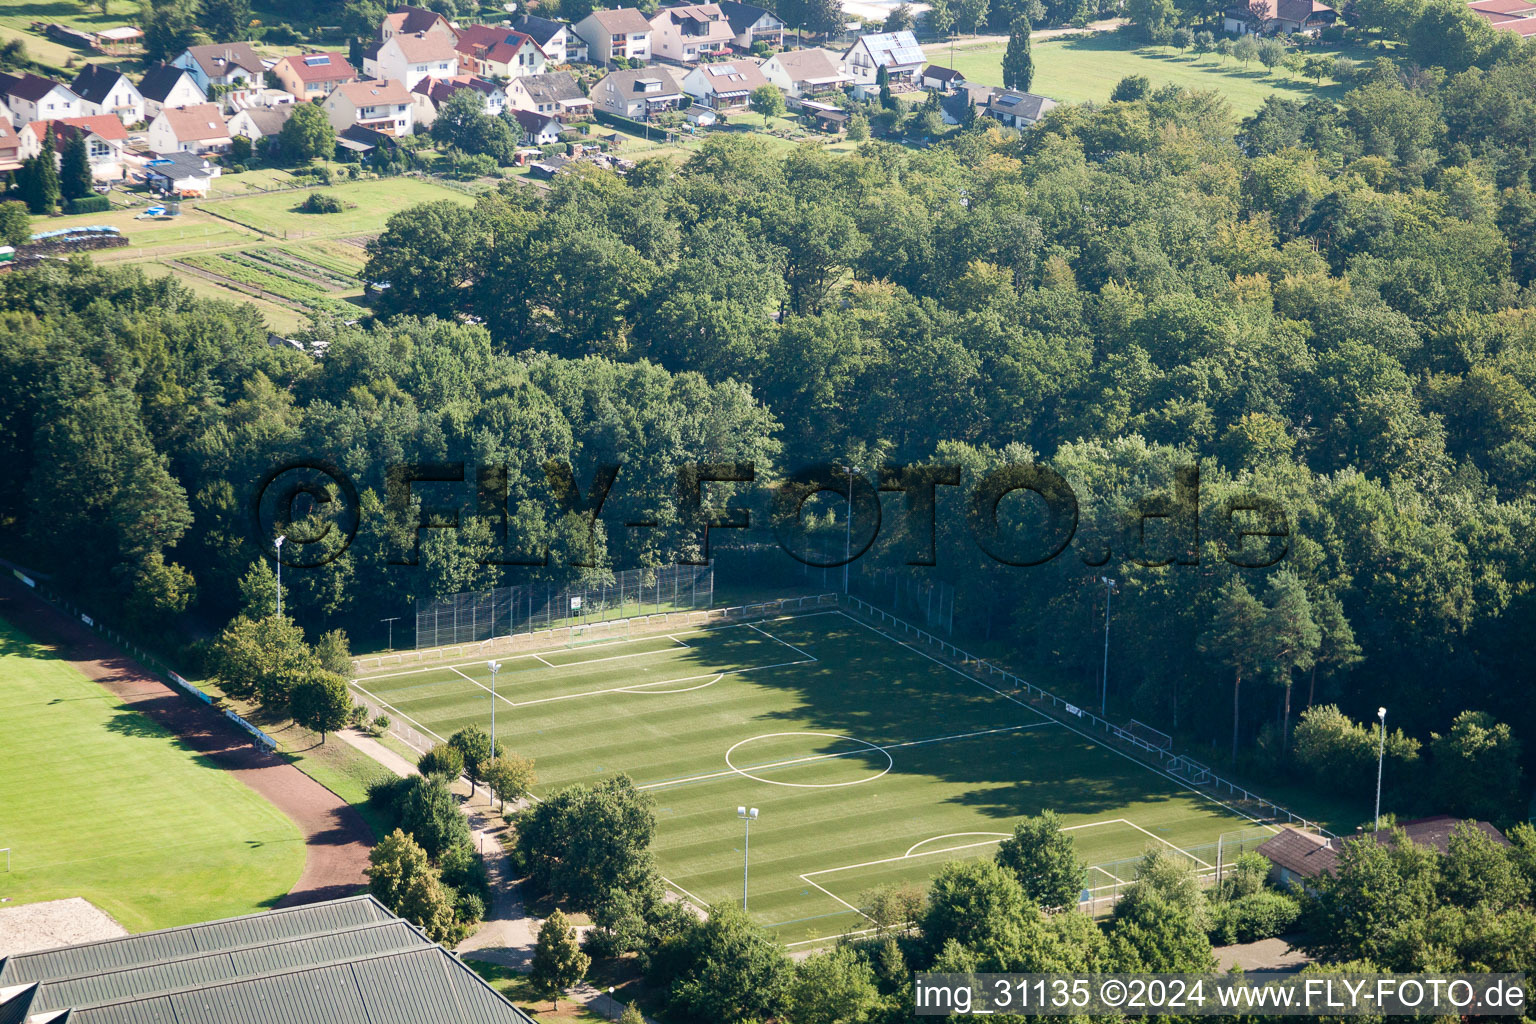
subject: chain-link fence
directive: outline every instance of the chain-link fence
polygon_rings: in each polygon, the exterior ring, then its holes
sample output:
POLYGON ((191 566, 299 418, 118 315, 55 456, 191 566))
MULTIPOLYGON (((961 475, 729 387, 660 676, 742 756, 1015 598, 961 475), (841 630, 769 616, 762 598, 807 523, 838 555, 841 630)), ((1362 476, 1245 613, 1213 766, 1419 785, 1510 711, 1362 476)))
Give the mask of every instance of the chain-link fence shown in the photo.
MULTIPOLYGON (((1277 833, 1274 827, 1260 825, 1222 833, 1216 842, 1185 848, 1178 847, 1148 838, 1149 847, 1158 847, 1169 855, 1190 865, 1203 886, 1216 886, 1242 853, 1251 852, 1277 833)), ((1095 917, 1109 913, 1118 899, 1137 877, 1144 859, 1144 855, 1092 865, 1089 869, 1084 901, 1079 902, 1079 908, 1095 917)))
POLYGON ((521 633, 670 612, 684 612, 711 607, 714 600, 714 575, 712 567, 679 565, 617 572, 604 582, 562 587, 552 584, 528 584, 417 600, 415 646, 420 650, 455 644, 471 643, 521 633))

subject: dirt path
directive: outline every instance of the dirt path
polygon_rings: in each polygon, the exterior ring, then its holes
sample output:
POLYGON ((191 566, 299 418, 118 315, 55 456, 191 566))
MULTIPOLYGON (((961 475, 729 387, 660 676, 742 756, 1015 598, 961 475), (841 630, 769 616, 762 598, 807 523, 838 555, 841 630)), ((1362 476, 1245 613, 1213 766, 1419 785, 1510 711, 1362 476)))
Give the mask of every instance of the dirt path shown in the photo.
POLYGON ((367 825, 349 804, 289 763, 254 747, 247 736, 218 712, 181 695, 76 620, 38 598, 7 573, 0 580, 0 615, 28 633, 35 641, 53 646, 61 658, 125 702, 179 736, 186 746, 232 774, 290 817, 306 838, 306 862, 301 878, 277 906, 305 904, 354 894, 367 883, 363 873, 372 839, 367 825))

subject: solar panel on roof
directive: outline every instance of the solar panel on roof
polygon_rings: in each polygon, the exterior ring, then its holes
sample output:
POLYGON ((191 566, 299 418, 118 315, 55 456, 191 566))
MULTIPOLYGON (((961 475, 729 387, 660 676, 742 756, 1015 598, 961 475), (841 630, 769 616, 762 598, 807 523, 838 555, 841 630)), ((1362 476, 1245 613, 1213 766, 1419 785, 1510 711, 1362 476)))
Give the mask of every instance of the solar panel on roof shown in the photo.
POLYGON ((318 55, 314 56, 307 56, 303 58, 306 66, 327 66, 331 63, 329 56, 323 55, 318 55))

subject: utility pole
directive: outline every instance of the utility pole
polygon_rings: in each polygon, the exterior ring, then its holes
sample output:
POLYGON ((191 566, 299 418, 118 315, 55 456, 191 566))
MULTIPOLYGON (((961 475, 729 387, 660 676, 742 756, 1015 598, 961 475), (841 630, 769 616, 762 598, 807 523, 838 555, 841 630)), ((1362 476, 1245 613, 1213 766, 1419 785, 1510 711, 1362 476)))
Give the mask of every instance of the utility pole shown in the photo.
POLYGON ((397 616, 379 620, 388 623, 389 633, 389 639, 387 649, 391 651, 393 650, 392 634, 393 628, 393 622, 398 620, 401 617, 397 616))

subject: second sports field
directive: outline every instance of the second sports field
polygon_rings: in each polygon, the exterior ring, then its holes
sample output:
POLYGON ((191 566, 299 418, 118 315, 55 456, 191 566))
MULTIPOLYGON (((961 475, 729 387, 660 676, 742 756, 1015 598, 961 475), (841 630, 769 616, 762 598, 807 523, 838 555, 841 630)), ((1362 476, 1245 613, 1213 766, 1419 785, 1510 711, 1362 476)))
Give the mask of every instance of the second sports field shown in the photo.
POLYGON ((1153 846, 1179 849, 1203 868, 1214 858, 1204 848, 1253 821, 1002 693, 837 610, 505 657, 492 694, 490 672, 484 661, 381 673, 360 678, 357 685, 408 725, 440 739, 471 723, 488 727, 495 700, 497 738, 507 749, 536 758, 540 793, 624 771, 656 798, 658 823, 655 851, 668 884, 701 903, 742 899, 743 831, 738 805, 760 808, 751 832, 749 906, 752 917, 791 944, 861 928, 860 895, 880 883, 925 881, 949 859, 990 855, 1019 819, 1051 808, 1062 815, 1091 869, 1089 887, 1110 887, 1128 878, 1125 862, 1153 846))

